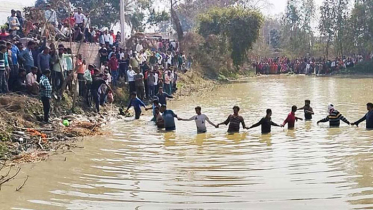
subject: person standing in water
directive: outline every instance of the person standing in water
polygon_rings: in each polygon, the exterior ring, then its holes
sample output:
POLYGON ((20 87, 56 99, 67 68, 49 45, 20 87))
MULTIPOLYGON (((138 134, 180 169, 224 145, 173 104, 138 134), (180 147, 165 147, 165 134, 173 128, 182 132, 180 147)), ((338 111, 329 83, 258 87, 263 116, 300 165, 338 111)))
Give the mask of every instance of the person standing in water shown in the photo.
POLYGON ((366 120, 366 129, 370 129, 369 130, 373 129, 373 103, 368 103, 367 106, 368 113, 362 118, 354 123, 350 124, 352 125, 356 125, 357 126, 362 122, 366 120))
POLYGON ((218 124, 216 127, 218 128, 221 125, 228 125, 229 123, 228 133, 238 133, 240 130, 240 125, 241 123, 243 127, 245 130, 246 126, 243 117, 238 114, 240 109, 238 106, 234 106, 233 109, 233 115, 229 115, 226 121, 223 122, 218 124))
POLYGON ((163 116, 162 115, 160 111, 160 107, 156 106, 158 107, 155 107, 154 111, 155 110, 154 116, 155 114, 155 122, 158 128, 161 129, 165 127, 164 122, 163 116))
POLYGON ((133 105, 135 112, 135 119, 140 119, 141 113, 141 106, 145 108, 145 110, 148 110, 145 105, 143 101, 140 100, 137 96, 136 92, 132 92, 131 95, 131 99, 128 106, 126 111, 124 112, 127 113, 128 113, 129 107, 130 109, 133 105))
POLYGON ((212 123, 206 115, 201 113, 201 107, 199 106, 198 105, 195 109, 197 115, 194 116, 188 119, 177 118, 179 119, 177 120, 184 121, 190 121, 194 120, 196 124, 197 128, 197 133, 206 133, 207 131, 205 122, 207 121, 209 124, 215 127, 218 127, 213 123, 212 123))
POLYGON ((164 125, 166 131, 171 131, 176 130, 176 127, 174 118, 177 118, 177 115, 171 110, 167 110, 167 107, 164 103, 161 107, 162 117, 163 117, 164 125))
POLYGON ((328 109, 329 115, 325 118, 317 122, 317 124, 321 123, 322 122, 329 122, 330 127, 338 127, 340 126, 340 122, 341 120, 347 124, 350 125, 350 123, 339 111, 335 109, 333 104, 329 104, 328 109))
POLYGON ((295 116, 295 112, 297 111, 297 107, 295 105, 293 106, 292 107, 291 113, 289 113, 288 117, 287 117, 282 125, 283 128, 287 123, 288 125, 288 129, 294 129, 295 125, 295 121, 302 120, 304 119, 300 118, 299 118, 295 116))
POLYGON ((259 122, 253 125, 249 128, 246 129, 249 129, 254 128, 260 126, 261 124, 261 130, 262 134, 267 134, 271 133, 271 126, 283 127, 279 125, 273 122, 272 122, 271 118, 272 114, 272 110, 271 109, 267 109, 266 112, 266 116, 262 118, 259 122))
POLYGON ((300 110, 304 110, 304 114, 306 122, 307 121, 312 120, 312 115, 314 115, 314 113, 312 107, 310 105, 311 101, 310 103, 310 100, 305 100, 305 105, 301 108, 297 109, 300 110))

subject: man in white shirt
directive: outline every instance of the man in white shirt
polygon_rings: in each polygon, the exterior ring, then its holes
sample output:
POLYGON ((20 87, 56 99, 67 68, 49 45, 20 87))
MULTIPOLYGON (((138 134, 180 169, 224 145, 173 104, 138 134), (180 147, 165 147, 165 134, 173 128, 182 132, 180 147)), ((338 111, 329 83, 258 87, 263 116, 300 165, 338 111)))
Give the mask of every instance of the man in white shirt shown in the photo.
POLYGON ((127 69, 127 74, 129 85, 130 93, 134 92, 135 91, 136 91, 135 79, 134 75, 135 77, 136 73, 132 68, 130 65, 128 71, 127 69))
POLYGON ((139 54, 143 49, 143 47, 140 43, 139 41, 136 46, 136 50, 139 54))
POLYGON ((109 44, 111 35, 107 33, 109 32, 106 30, 103 35, 103 38, 106 45, 106 43, 109 44))
POLYGON ((183 121, 192 121, 194 120, 196 124, 197 128, 197 133, 206 133, 207 131, 205 122, 207 121, 209 124, 215 127, 217 127, 216 125, 212 123, 206 115, 201 113, 201 107, 197 106, 195 109, 197 115, 194 116, 188 119, 177 118, 178 120, 183 121))
POLYGON ((74 16, 76 23, 79 27, 83 27, 85 22, 85 18, 86 18, 84 14, 82 13, 82 9, 80 6, 78 9, 78 12, 74 14, 74 16))

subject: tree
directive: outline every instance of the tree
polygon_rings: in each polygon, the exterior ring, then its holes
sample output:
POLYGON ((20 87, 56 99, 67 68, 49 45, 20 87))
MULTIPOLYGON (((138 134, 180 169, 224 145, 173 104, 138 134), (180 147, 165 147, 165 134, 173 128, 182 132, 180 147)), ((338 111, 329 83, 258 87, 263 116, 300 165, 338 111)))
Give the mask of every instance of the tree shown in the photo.
POLYGON ((276 29, 272 29, 270 32, 270 45, 273 47, 271 48, 278 49, 280 48, 280 41, 281 37, 280 32, 276 29))
POLYGON ((282 22, 282 38, 281 42, 283 45, 282 47, 293 56, 305 55, 305 54, 310 52, 311 48, 311 42, 313 38, 313 33, 311 23, 314 17, 314 0, 288 0, 286 10, 282 22))
MULTIPOLYGON (((153 0, 125 0, 125 20, 127 24, 131 26, 133 31, 143 31, 148 23, 152 24, 156 24, 160 22, 168 19, 168 13, 164 12, 156 13, 153 8, 153 0), (148 16, 151 19, 147 19, 148 16)), ((117 23, 120 19, 120 0, 71 0, 71 3, 76 7, 81 7, 89 11, 98 6, 96 5, 100 5, 99 9, 95 10, 95 12, 91 16, 91 20, 92 24, 101 27, 105 26, 109 27, 117 23)))
POLYGON ((321 13, 319 25, 319 29, 322 36, 326 38, 326 42, 325 54, 328 59, 329 54, 329 49, 332 41, 335 34, 336 16, 336 11, 334 5, 334 0, 324 0, 323 4, 320 8, 320 13, 321 13))
POLYGON ((257 39, 259 35, 259 30, 261 26, 263 19, 262 15, 258 12, 250 10, 243 9, 242 7, 228 7, 224 8, 215 8, 208 11, 204 14, 199 17, 199 24, 198 33, 207 38, 211 35, 216 35, 223 39, 228 45, 231 52, 231 57, 235 66, 241 65, 247 57, 247 52, 253 45, 253 44, 257 39))
POLYGON ((35 3, 35 7, 40 7, 45 5, 46 4, 45 0, 37 0, 35 3))

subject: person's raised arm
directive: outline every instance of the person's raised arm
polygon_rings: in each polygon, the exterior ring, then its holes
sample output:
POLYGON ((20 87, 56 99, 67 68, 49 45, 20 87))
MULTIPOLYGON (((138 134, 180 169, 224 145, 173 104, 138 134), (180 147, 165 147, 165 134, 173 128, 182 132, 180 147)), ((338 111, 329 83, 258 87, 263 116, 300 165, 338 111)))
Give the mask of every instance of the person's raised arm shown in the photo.
POLYGON ((231 115, 228 116, 228 117, 224 122, 220 123, 216 126, 217 128, 221 125, 228 125, 230 121, 231 115))
POLYGON ((206 121, 211 125, 214 127, 217 127, 217 125, 216 125, 210 121, 208 117, 206 115, 206 121))
POLYGON ((312 115, 314 115, 313 109, 311 107, 310 110, 306 110, 306 112, 312 115))
POLYGON ((300 107, 302 108, 298 108, 297 110, 304 110, 306 108, 304 107, 300 107))
POLYGON ((132 98, 129 102, 129 103, 125 112, 126 114, 132 105, 132 100, 133 100, 132 98))
POLYGON ((284 121, 282 125, 283 126, 285 126, 289 121, 289 115, 284 121))
POLYGON ((341 113, 340 117, 340 121, 341 120, 347 124, 350 125, 350 123, 341 113))
POLYGON ((178 120, 183 121, 191 121, 195 120, 195 116, 192 117, 188 119, 185 119, 178 117, 178 120))
POLYGON ((322 122, 328 122, 329 120, 329 116, 327 116, 327 117, 323 119, 318 121, 317 124, 321 123, 322 122))
POLYGON ((362 122, 366 120, 366 115, 364 115, 364 117, 357 121, 351 124, 352 125, 356 125, 358 128, 358 125, 362 122))
POLYGON ((272 126, 283 127, 283 125, 279 125, 275 123, 272 121, 271 120, 271 124, 272 126))
POLYGON ((259 122, 255 124, 248 128, 246 129, 249 129, 257 127, 261 125, 263 121, 263 117, 259 122))
POLYGON ((246 125, 243 118, 242 119, 241 123, 243 127, 243 129, 247 129, 246 125))
POLYGON ((173 96, 166 93, 164 93, 167 99, 168 98, 175 98, 173 96))
POLYGON ((38 54, 37 59, 37 64, 40 71, 41 69, 41 54, 38 54))

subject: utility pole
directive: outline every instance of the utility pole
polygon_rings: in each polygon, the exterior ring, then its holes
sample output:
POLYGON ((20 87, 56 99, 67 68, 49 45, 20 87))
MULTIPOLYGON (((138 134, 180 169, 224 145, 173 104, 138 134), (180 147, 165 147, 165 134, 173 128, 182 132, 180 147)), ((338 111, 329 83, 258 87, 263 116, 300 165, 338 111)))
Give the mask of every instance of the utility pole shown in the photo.
POLYGON ((120 0, 120 17, 121 33, 121 41, 124 46, 125 43, 125 21, 124 6, 125 6, 124 4, 124 0, 120 0))

